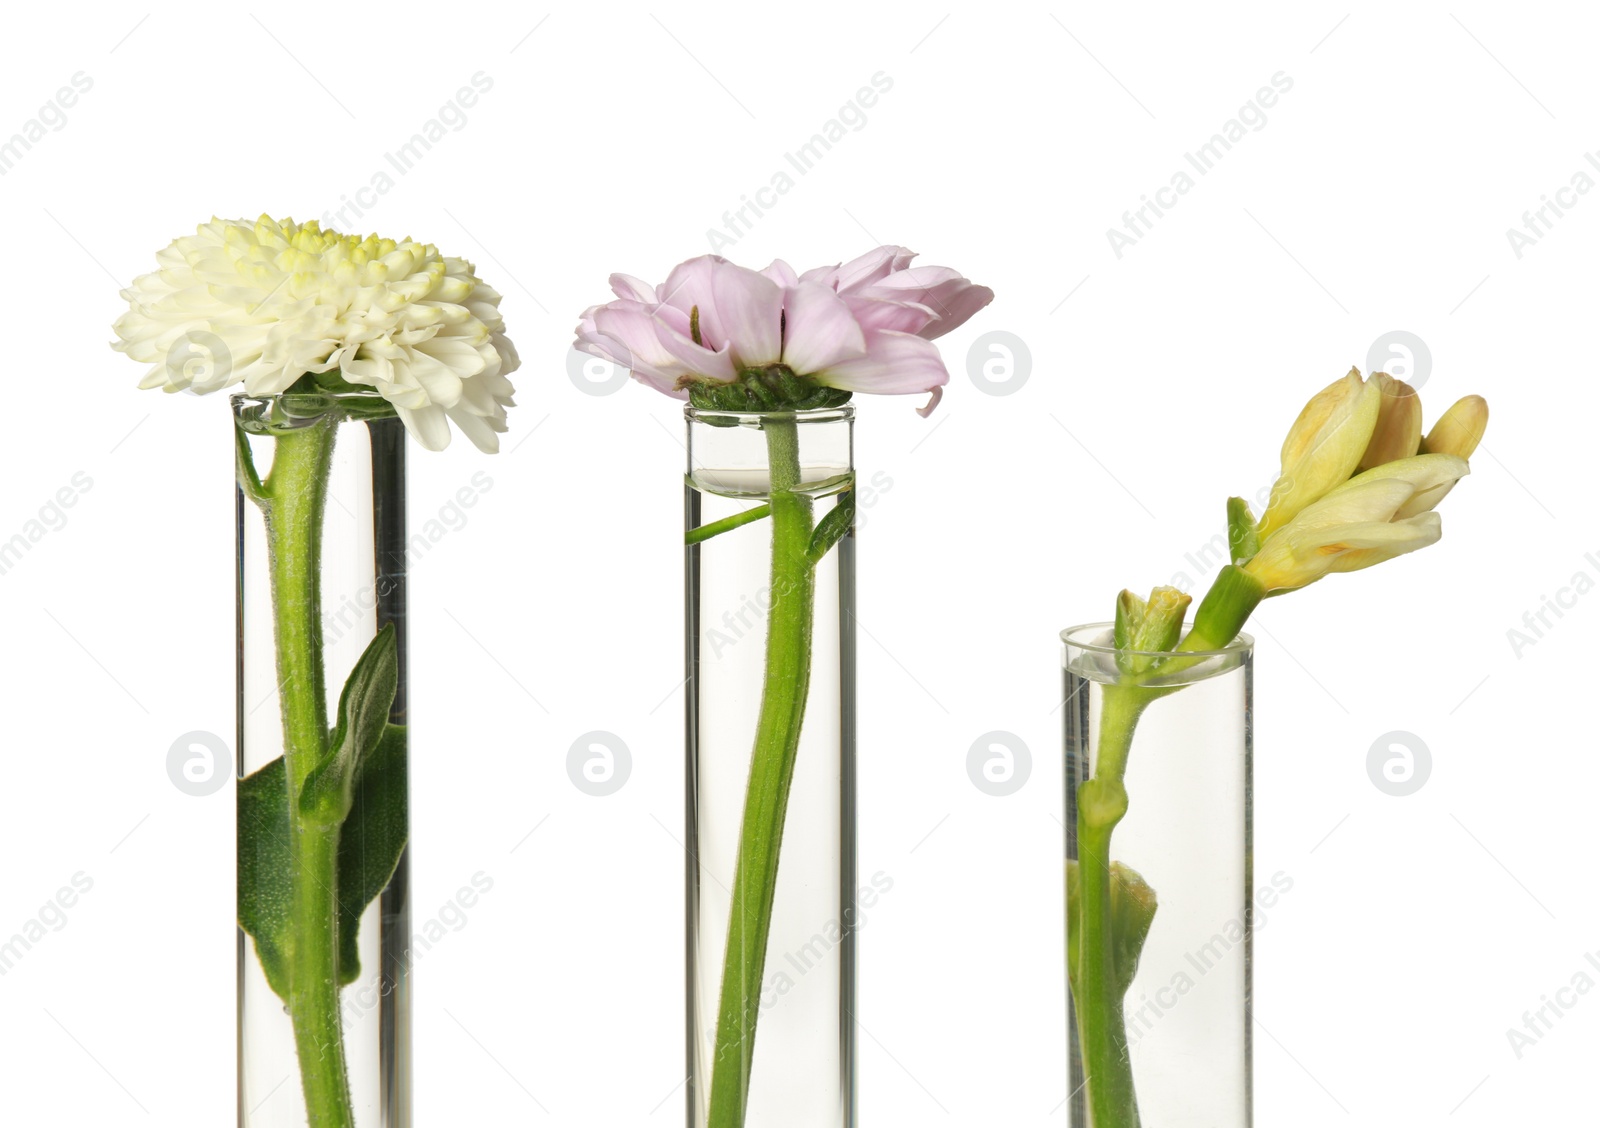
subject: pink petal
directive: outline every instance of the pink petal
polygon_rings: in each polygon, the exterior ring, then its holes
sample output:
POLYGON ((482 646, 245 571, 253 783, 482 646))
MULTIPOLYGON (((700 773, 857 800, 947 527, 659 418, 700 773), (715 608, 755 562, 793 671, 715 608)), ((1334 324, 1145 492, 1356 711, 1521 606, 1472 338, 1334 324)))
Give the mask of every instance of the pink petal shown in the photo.
POLYGON ((687 332, 687 325, 681 331, 666 320, 658 317, 656 324, 656 335, 659 343, 687 373, 722 382, 730 382, 738 377, 729 349, 713 350, 695 343, 687 332))
POLYGON ((939 316, 935 310, 919 303, 864 297, 854 294, 849 294, 842 297, 859 323, 866 330, 889 330, 913 333, 919 333, 939 316))
POLYGON ((678 377, 691 374, 692 370, 661 343, 657 331, 658 321, 650 312, 626 302, 616 302, 595 311, 595 333, 579 340, 579 346, 592 346, 584 349, 627 368, 638 377, 662 390, 671 389, 678 377))
POLYGON ((698 318, 702 341, 714 348, 724 348, 730 339, 724 327, 715 304, 712 279, 719 268, 728 264, 721 256, 707 255, 685 261, 673 269, 664 283, 657 288, 658 301, 662 304, 680 310, 687 316, 693 308, 698 308, 698 318))
POLYGON ((784 289, 791 289, 798 285, 800 280, 792 266, 780 259, 776 259, 759 273, 762 274, 784 289))
MULTIPOLYGON (((710 280, 720 331, 719 338, 727 340, 735 364, 741 369, 777 363, 782 355, 783 290, 770 279, 754 271, 725 262, 718 264, 710 280)), ((701 308, 701 326, 705 326, 705 309, 701 308)))
POLYGON ((816 281, 829 285, 840 292, 868 285, 896 271, 905 269, 916 254, 903 247, 885 244, 844 264, 812 269, 801 276, 801 281, 816 281))
POLYGON ((802 375, 822 370, 842 361, 861 356, 867 351, 862 329, 846 302, 824 283, 808 282, 787 292, 784 301, 785 328, 782 360, 791 370, 802 375))
POLYGON ((842 265, 839 269, 836 288, 841 292, 859 289, 872 284, 896 272, 905 271, 916 254, 903 246, 885 245, 842 265))
POLYGON ((834 264, 827 266, 819 267, 808 270, 799 276, 799 282, 817 282, 833 288, 838 276, 840 264, 834 264))
POLYGON ((986 287, 975 285, 952 269, 945 267, 920 267, 896 273, 861 291, 861 296, 920 303, 935 310, 939 318, 919 331, 922 336, 932 339, 956 328, 993 300, 993 292, 986 287))
POLYGON ((949 288, 930 292, 926 298, 926 304, 940 311, 940 318, 919 331, 921 336, 932 340, 957 328, 993 301, 994 293, 990 288, 970 284, 964 280, 959 284, 952 284, 949 288))
POLYGON ((846 390, 877 394, 908 394, 926 391, 947 383, 949 376, 936 347, 922 337, 904 332, 880 331, 867 335, 867 351, 864 356, 843 361, 815 374, 814 378, 824 385, 846 390))
POLYGON ((655 304, 657 300, 655 289, 636 277, 622 273, 615 273, 610 276, 609 281, 613 291, 618 298, 636 301, 647 304, 655 304))

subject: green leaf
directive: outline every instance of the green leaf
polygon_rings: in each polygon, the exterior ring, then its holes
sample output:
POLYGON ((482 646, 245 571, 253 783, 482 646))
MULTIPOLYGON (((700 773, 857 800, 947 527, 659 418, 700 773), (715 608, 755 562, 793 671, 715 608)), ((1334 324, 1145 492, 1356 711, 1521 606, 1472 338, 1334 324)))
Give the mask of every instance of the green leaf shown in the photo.
POLYGON ((385 729, 375 750, 366 760, 355 783, 352 807, 342 826, 339 849, 338 897, 340 906, 339 929, 341 985, 355 981, 360 971, 357 944, 360 918, 367 907, 378 897, 392 878, 408 840, 408 782, 406 727, 391 725, 385 729))
POLYGON ((768 516, 771 510, 770 504, 764 503, 731 516, 698 527, 685 533, 685 545, 701 543, 715 536, 768 516))
POLYGON ((848 490, 841 494, 837 504, 818 523, 813 533, 808 552, 810 560, 815 563, 821 560, 827 553, 852 527, 855 513, 855 496, 853 490, 848 490))
POLYGON ((281 756, 240 781, 237 790, 237 910, 240 927, 254 939, 259 960, 274 992, 287 1001, 289 976, 288 957, 292 904, 287 785, 284 760, 281 756))
POLYGON ((327 826, 343 820, 350 810, 354 782, 365 759, 375 750, 387 726, 398 686, 398 651, 394 625, 388 622, 377 634, 356 663, 342 691, 328 756, 308 774, 298 798, 301 815, 327 826))
POLYGON ((256 505, 266 508, 270 503, 270 496, 265 489, 254 465, 253 456, 245 430, 236 424, 234 429, 235 441, 237 478, 241 492, 256 505))
MULTIPOLYGON (((406 729, 390 724, 360 768, 352 790, 352 806, 340 829, 338 863, 339 941, 341 986, 354 981, 361 972, 357 946, 360 917, 391 880, 408 838, 408 787, 406 729)), ((284 761, 281 756, 240 782, 238 792, 238 918, 241 927, 253 938, 261 965, 273 991, 287 1002, 290 976, 289 939, 292 933, 293 904, 288 795, 284 761)))

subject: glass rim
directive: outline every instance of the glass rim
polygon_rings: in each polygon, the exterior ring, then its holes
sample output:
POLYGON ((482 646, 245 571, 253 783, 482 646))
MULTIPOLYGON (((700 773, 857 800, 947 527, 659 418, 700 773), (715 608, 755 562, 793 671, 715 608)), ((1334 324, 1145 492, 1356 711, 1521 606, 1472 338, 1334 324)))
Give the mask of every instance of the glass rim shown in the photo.
POLYGON ((767 419, 788 420, 804 424, 852 421, 855 413, 853 404, 847 403, 836 407, 797 410, 789 409, 766 411, 708 409, 697 408, 691 404, 685 404, 683 410, 685 418, 692 422, 702 422, 714 419, 742 422, 756 422, 767 419))
POLYGON ((383 398, 377 387, 364 387, 359 390, 345 390, 333 391, 319 390, 308 392, 291 392, 287 391, 269 394, 237 392, 228 395, 230 405, 237 407, 242 405, 271 403, 289 398, 301 399, 316 398, 338 401, 361 399, 383 398))
MULTIPOLYGON (((1195 658, 1204 658, 1246 654, 1253 652, 1254 640, 1252 635, 1242 632, 1226 646, 1209 650, 1175 651, 1119 650, 1115 646, 1081 640, 1078 635, 1092 632, 1096 636, 1115 629, 1115 623, 1111 621, 1082 623, 1059 631, 1059 637, 1064 644, 1089 653, 1115 655, 1119 653, 1153 657, 1169 657, 1179 654, 1195 658)), ((1193 626, 1191 619, 1184 623, 1185 628, 1193 626)))

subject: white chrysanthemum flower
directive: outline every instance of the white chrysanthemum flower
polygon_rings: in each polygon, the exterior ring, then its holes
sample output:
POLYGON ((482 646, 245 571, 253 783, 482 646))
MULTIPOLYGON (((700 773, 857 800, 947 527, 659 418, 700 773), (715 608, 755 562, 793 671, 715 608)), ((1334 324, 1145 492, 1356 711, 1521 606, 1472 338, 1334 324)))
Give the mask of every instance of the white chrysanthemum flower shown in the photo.
POLYGON ((241 382, 249 395, 281 394, 307 373, 337 373, 347 383, 372 387, 391 403, 409 431, 428 449, 443 449, 450 440, 450 419, 483 451, 496 451, 514 389, 506 376, 520 364, 498 309, 500 295, 476 277, 470 262, 442 256, 433 245, 324 232, 316 221, 300 224, 263 216, 255 222, 215 219, 158 253, 159 271, 141 276, 122 294, 132 308, 115 323, 116 349, 151 366, 140 387, 207 393, 241 382), (193 364, 197 352, 207 355, 204 363, 193 364))

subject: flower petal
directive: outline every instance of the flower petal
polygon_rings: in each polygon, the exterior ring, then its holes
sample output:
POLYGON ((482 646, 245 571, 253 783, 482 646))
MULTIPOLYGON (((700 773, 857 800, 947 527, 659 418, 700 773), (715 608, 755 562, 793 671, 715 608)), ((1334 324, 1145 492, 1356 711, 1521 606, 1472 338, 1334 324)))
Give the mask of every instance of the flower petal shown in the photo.
POLYGON ((889 331, 881 331, 866 335, 867 352, 861 357, 842 361, 814 374, 813 378, 824 385, 845 390, 879 394, 909 394, 928 391, 948 382, 949 376, 935 346, 918 335, 889 331))
POLYGON ((654 288, 636 277, 620 272, 611 275, 609 281, 613 291, 619 299, 631 300, 652 305, 658 300, 654 288))
POLYGON ((800 280, 793 267, 783 260, 776 259, 759 273, 762 274, 784 289, 791 289, 797 286, 800 280))
POLYGON ((829 285, 839 292, 853 291, 877 282, 895 272, 906 270, 916 253, 900 246, 883 245, 840 265, 814 269, 801 276, 801 281, 817 281, 829 285))
POLYGON ((784 324, 782 360, 795 374, 806 375, 865 354, 867 347, 863 331, 848 305, 828 286, 815 282, 801 284, 785 294, 783 310, 784 324))
MULTIPOLYGON (((711 276, 712 291, 718 324, 737 368, 742 369, 777 363, 782 355, 783 291, 777 284, 760 273, 729 263, 720 263, 711 276)), ((700 324, 705 325, 703 309, 700 324)))
POLYGON ((738 375, 729 349, 715 351, 696 344, 687 334, 687 327, 681 330, 675 329, 664 319, 657 319, 656 332, 658 342, 684 371, 680 375, 692 375, 724 383, 733 381, 738 375))
POLYGON ((659 304, 679 310, 686 315, 698 308, 698 323, 702 342, 714 349, 726 348, 730 338, 717 308, 713 280, 720 267, 731 264, 719 256, 705 255, 681 263, 672 270, 663 284, 656 289, 659 304))
MULTIPOLYGON (((649 384, 665 389, 673 386, 678 377, 690 374, 692 370, 681 362, 661 341, 657 333, 659 321, 644 308, 630 308, 630 303, 619 302, 596 310, 594 318, 595 335, 603 339, 604 352, 597 348, 587 349, 628 369, 649 384)), ((589 342, 580 340, 579 348, 589 342)))
POLYGON ((1441 519, 1437 513, 1426 512, 1352 535, 1344 540, 1350 549, 1336 557, 1329 568, 1330 572, 1350 572, 1366 568, 1436 543, 1442 535, 1441 519))
POLYGON ((933 308, 913 302, 864 297, 856 294, 841 295, 863 330, 889 330, 918 334, 939 316, 933 308))
POLYGON ((939 317, 921 330, 921 335, 933 339, 957 328, 994 299, 993 291, 986 287, 975 285, 949 267, 927 266, 898 271, 871 285, 861 288, 861 296, 919 303, 935 310, 939 317))
POLYGON ((450 432, 447 417, 444 408, 432 404, 416 410, 397 404, 396 411, 409 432, 415 437, 424 448, 433 451, 443 450, 449 444, 450 432))

